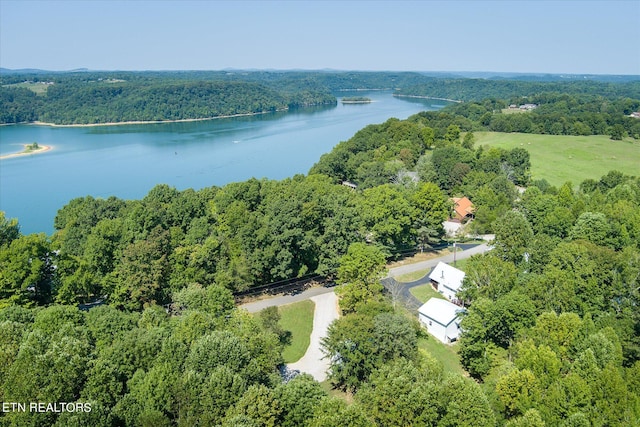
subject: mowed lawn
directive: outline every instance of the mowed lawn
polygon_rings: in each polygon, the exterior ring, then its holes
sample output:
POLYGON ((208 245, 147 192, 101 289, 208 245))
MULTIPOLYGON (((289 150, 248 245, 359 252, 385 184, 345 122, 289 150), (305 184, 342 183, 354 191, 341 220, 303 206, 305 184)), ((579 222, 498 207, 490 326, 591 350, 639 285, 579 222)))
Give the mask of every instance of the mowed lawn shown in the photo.
POLYGON ((279 324, 286 331, 291 331, 291 343, 284 348, 283 352, 283 356, 285 363, 290 363, 298 361, 305 353, 310 343, 310 337, 313 327, 313 320, 315 308, 315 303, 310 300, 307 300, 278 307, 281 318, 279 324))
MULTIPOLYGON (((453 372, 468 376, 461 364, 458 353, 459 343, 448 344, 444 344, 427 332, 426 326, 421 324, 422 332, 419 334, 417 344, 419 351, 424 352, 428 354, 440 362, 443 366, 446 372, 453 372)), ((404 314, 408 319, 417 319, 417 312, 403 307, 395 312, 404 314)), ((443 298, 443 296, 433 291, 438 297, 443 298)), ((425 285, 430 287, 430 285, 425 285)))
POLYGON ((460 374, 464 376, 468 375, 462 366, 460 361, 460 357, 457 352, 459 344, 455 343, 447 345, 441 342, 437 339, 427 334, 429 336, 422 338, 422 337, 418 339, 418 348, 429 354, 440 362, 444 366, 445 372, 452 372, 460 374))
POLYGON ((410 293, 421 302, 424 303, 430 299, 435 298, 446 299, 446 297, 433 289, 432 285, 429 283, 417 286, 408 289, 410 293))
POLYGON ((590 136, 567 136, 488 132, 474 132, 476 139, 475 146, 485 145, 508 149, 519 147, 524 148, 530 153, 532 179, 545 179, 554 186, 560 186, 568 180, 576 187, 584 180, 589 178, 597 180, 612 170, 617 170, 627 175, 638 175, 640 160, 640 142, 627 137, 622 141, 612 141, 609 136, 602 135, 590 136))
POLYGON ((408 273, 395 277, 395 279, 399 282, 405 283, 409 283, 421 279, 428 274, 431 270, 430 268, 426 269, 408 273))

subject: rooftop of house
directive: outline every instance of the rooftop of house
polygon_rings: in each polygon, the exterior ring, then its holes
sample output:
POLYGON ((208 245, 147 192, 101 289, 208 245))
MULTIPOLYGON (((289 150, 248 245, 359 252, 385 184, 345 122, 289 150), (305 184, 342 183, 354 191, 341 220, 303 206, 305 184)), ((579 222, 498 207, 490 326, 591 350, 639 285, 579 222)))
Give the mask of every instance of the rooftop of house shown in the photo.
POLYGON ((418 312, 444 326, 450 325, 464 309, 446 300, 438 298, 431 298, 417 310, 418 312))
POLYGON ((473 203, 466 197, 459 198, 451 198, 454 203, 454 210, 460 217, 464 218, 465 216, 473 214, 475 209, 473 203))
POLYGON ((466 273, 443 262, 439 262, 430 274, 429 279, 434 281, 441 285, 445 286, 455 292, 458 291, 461 286, 466 273))

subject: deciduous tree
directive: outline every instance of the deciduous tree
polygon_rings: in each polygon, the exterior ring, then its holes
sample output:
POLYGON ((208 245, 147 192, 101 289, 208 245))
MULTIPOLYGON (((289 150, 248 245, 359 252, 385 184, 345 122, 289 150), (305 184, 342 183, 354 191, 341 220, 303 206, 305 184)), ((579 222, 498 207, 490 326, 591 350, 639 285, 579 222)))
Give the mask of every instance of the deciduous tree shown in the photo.
POLYGON ((385 270, 386 259, 382 251, 376 246, 363 243, 354 243, 349 246, 349 250, 341 259, 337 274, 337 282, 342 285, 338 292, 341 302, 341 310, 345 313, 353 312, 359 304, 363 304, 380 296, 382 291, 382 285, 378 282, 385 270))

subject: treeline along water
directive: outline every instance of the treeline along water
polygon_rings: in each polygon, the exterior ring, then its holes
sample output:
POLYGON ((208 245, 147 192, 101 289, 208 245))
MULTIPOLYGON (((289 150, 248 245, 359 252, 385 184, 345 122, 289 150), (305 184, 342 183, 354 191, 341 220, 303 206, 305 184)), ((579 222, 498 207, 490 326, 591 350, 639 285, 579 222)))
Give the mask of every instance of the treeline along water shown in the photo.
POLYGON ((404 119, 420 111, 437 109, 445 105, 437 101, 394 98, 390 92, 345 93, 337 96, 357 95, 370 97, 373 103, 312 108, 272 114, 192 122, 84 127, 60 127, 21 125, 0 127, 0 155, 21 151, 24 144, 35 142, 55 147, 49 152, 0 160, 0 210, 5 211, 8 218, 18 218, 23 233, 43 232, 52 233, 55 213, 72 198, 89 195, 105 198, 113 195, 125 199, 140 199, 155 185, 164 183, 182 190, 188 188, 197 189, 255 178, 280 179, 300 173, 306 173, 321 155, 368 124, 381 123, 392 117, 404 119))

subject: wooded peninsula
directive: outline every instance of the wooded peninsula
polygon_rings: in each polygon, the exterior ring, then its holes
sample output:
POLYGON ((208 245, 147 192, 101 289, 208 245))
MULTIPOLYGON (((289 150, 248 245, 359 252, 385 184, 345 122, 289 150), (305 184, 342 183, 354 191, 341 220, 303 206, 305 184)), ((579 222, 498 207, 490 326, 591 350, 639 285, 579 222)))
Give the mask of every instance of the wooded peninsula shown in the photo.
MULTIPOLYGON (((54 235, 20 233, 19 221, 0 214, 0 388, 3 402, 69 402, 84 410, 36 412, 3 409, 0 420, 8 425, 173 426, 211 425, 230 426, 634 426, 640 418, 640 181, 633 167, 554 186, 545 175, 531 176, 536 161, 525 138, 543 135, 557 145, 576 135, 599 138, 640 163, 640 120, 632 115, 640 110, 640 80, 608 78, 564 81, 558 78, 471 79, 402 73, 243 72, 1 74, 0 107, 3 123, 40 121, 69 124, 212 117, 221 114, 253 113, 336 103, 335 92, 348 89, 396 88, 397 93, 463 100, 444 108, 367 126, 320 158, 308 173, 279 181, 253 179, 218 187, 180 191, 160 183, 141 200, 83 197, 71 200, 56 214, 54 235), (491 251, 469 258, 462 268, 466 274, 459 293, 461 338, 454 344, 439 344, 392 290, 380 284, 388 263, 453 242, 468 241, 481 234, 494 234, 491 251), (237 307, 233 295, 258 286, 311 276, 337 284, 341 317, 332 323, 321 345, 331 364, 328 381, 320 384, 308 375, 284 375, 282 350, 291 345, 291 332, 281 327, 281 314, 275 307, 253 315, 237 307), (455 215, 453 200, 465 196, 475 207, 457 235, 446 235, 442 222, 455 215), (489 135, 513 136, 519 142, 499 147, 485 141, 489 135)), ((559 162, 565 173, 574 165, 559 162)))

